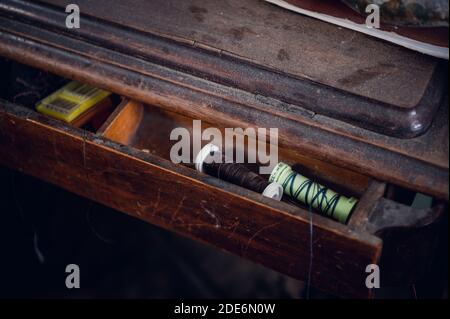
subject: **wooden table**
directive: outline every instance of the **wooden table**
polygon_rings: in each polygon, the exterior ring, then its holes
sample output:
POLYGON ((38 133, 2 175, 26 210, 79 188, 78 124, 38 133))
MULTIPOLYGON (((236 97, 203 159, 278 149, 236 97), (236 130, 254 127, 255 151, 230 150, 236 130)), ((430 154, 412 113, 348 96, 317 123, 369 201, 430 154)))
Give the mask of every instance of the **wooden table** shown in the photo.
POLYGON ((308 277, 310 257, 310 222, 314 228, 312 282, 317 288, 344 297, 369 297, 373 292, 365 287, 366 265, 376 263, 382 266, 386 285, 409 285, 425 274, 441 216, 448 208, 448 93, 445 78, 447 63, 257 1, 246 0, 206 1, 157 0, 109 1, 78 0, 81 11, 81 29, 67 29, 65 7, 71 1, 57 0, 34 1, 4 0, 0 2, 0 55, 27 65, 109 90, 125 97, 100 131, 91 133, 43 116, 28 108, 0 99, 0 163, 34 176, 151 223, 239 255, 301 280, 308 277), (152 128, 188 122, 196 118, 218 127, 279 127, 280 159, 305 168, 314 176, 361 200, 347 225, 343 225, 315 213, 311 222, 308 210, 268 199, 245 189, 202 174, 190 168, 170 162, 161 136, 151 136, 152 128), (418 210, 397 202, 394 195, 398 190, 424 193, 435 198, 432 209, 418 210))

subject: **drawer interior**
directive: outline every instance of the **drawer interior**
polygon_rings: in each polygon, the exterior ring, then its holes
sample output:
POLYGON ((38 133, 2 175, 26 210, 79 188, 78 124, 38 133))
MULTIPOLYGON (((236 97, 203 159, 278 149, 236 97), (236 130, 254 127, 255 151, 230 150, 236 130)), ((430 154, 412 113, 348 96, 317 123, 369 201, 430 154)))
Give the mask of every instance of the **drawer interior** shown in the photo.
MULTIPOLYGON (((170 161, 170 152, 177 140, 170 140, 171 132, 177 128, 188 129, 190 137, 191 155, 193 155, 193 118, 169 111, 159 107, 148 105, 135 101, 125 99, 103 128, 101 132, 104 136, 122 144, 131 146, 145 152, 149 152, 170 161)), ((367 187, 369 180, 367 176, 317 160, 307 155, 301 156, 294 154, 281 146, 278 150, 278 160, 288 163, 297 171, 319 182, 333 187, 345 195, 358 197, 362 195, 367 187)), ((249 136, 244 136, 237 131, 236 135, 241 135, 243 139, 243 145, 237 137, 233 142, 234 149, 239 148, 243 149, 247 156, 249 151, 256 151, 256 142, 251 143, 249 136)), ((202 131, 209 128, 218 128, 222 136, 222 146, 225 146, 226 128, 217 123, 201 121, 200 125, 202 131)), ((205 146, 211 140, 201 140, 201 147, 205 146)), ((249 168, 257 171, 257 165, 249 164, 249 168)), ((269 152, 268 144, 265 151, 269 152)), ((194 165, 187 164, 190 168, 194 165)))
MULTIPOLYGON (((180 140, 176 139, 170 140, 171 133, 174 129, 181 128, 189 130, 191 159, 193 154, 194 124, 192 118, 158 107, 145 104, 125 98, 98 133, 110 139, 125 145, 131 146, 143 152, 150 153, 166 160, 171 160, 170 155, 171 149, 180 140)), ((280 146, 278 153, 278 161, 282 161, 292 166, 294 170, 309 178, 335 190, 345 196, 359 198, 363 195, 367 188, 370 180, 367 176, 342 168, 337 167, 311 157, 294 154, 280 146)), ((252 142, 248 136, 242 136, 242 140, 234 138, 234 151, 238 148, 243 149, 247 156, 248 152, 258 144, 252 142)), ((226 128, 222 127, 219 123, 211 123, 202 121, 198 126, 203 130, 213 127, 219 129, 222 134, 222 146, 225 145, 226 128)), ((258 164, 245 164, 249 168, 258 174, 258 164)), ((193 161, 182 164, 192 169, 195 169, 193 161)), ((201 141, 201 147, 205 145, 211 141, 207 139, 201 141)), ((306 205, 296 202, 294 205, 307 209, 306 205)), ((294 203, 284 197, 283 200, 294 203)), ((267 179, 269 175, 262 175, 267 179)), ((266 150, 270 149, 267 144, 266 150)))
MULTIPOLYGON (((194 118, 167 110, 163 107, 144 104, 112 93, 109 106, 97 114, 94 119, 80 128, 105 137, 111 140, 131 147, 144 153, 149 153, 165 160, 171 161, 170 152, 177 140, 170 140, 170 133, 177 128, 184 128, 190 133, 191 145, 191 157, 194 158, 193 149, 193 124, 194 118)), ((326 162, 298 152, 291 152, 288 147, 283 147, 283 141, 279 141, 278 154, 278 161, 282 161, 290 165, 294 170, 311 179, 336 191, 345 196, 360 199, 368 188, 371 179, 364 175, 326 162)), ((0 60, 2 67, 9 76, 2 78, 0 97, 13 103, 21 105, 34 110, 36 103, 45 97, 57 90, 70 81, 62 77, 8 60, 0 60)), ((239 148, 244 149, 246 158, 249 151, 257 151, 253 149, 258 143, 245 136, 242 143, 237 137, 232 142, 234 149, 239 148)), ((222 145, 225 146, 225 127, 220 123, 201 121, 200 127, 202 131, 208 128, 218 128, 223 136, 222 145)), ((290 205, 294 205, 307 210, 310 209, 303 204, 284 198, 283 201, 288 201, 290 205)), ((258 164, 246 164, 253 172, 258 172, 258 164)), ((196 169, 192 161, 183 165, 192 169, 196 169)), ((201 140, 201 147, 207 144, 209 140, 201 140)), ((266 152, 270 150, 267 142, 266 152)), ((262 176, 268 178, 268 174, 262 176)), ((255 131, 259 128, 254 127, 255 131)))
MULTIPOLYGON (((0 68, 6 76, 2 76, 0 80, 0 98, 4 99, 27 108, 35 110, 36 104, 43 99, 70 82, 70 80, 50 73, 17 63, 2 59, 0 59, 0 68)), ((85 112, 74 121, 71 125, 81 128, 86 131, 95 132, 100 128, 120 102, 120 95, 112 94, 97 105, 99 106, 85 112)))

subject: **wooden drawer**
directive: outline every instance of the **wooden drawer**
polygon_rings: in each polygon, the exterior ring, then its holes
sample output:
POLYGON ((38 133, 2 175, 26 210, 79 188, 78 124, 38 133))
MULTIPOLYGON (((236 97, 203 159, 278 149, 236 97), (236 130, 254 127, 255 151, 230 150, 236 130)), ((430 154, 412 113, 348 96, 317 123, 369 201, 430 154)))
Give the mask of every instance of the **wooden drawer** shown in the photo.
MULTIPOLYGON (((62 76, 90 84, 141 101, 208 122, 215 118, 228 127, 244 127, 250 124, 257 127, 278 127, 281 141, 286 149, 290 149, 298 155, 307 154, 325 161, 331 161, 338 166, 361 172, 365 175, 448 201, 448 118, 447 96, 439 104, 437 114, 426 132, 418 137, 409 139, 394 138, 379 134, 304 108, 300 105, 287 103, 272 97, 218 83, 208 76, 189 74, 175 66, 168 67, 156 57, 140 52, 124 50, 102 40, 98 42, 77 36, 62 34, 60 30, 35 26, 32 22, 24 23, 14 18, 4 18, 0 13, 0 55, 62 76)), ((185 47, 181 43, 171 49, 168 43, 169 50, 180 50, 185 47)), ((444 94, 441 90, 434 93, 439 101, 444 94)), ((138 46, 151 47, 148 43, 133 44, 134 49, 138 46)), ((107 32, 104 25, 98 25, 102 32, 107 32)), ((26 9, 21 7, 13 11, 17 12, 26 9)), ((243 71, 238 77, 250 71, 243 71)), ((218 53, 208 53, 216 57, 218 53)), ((335 96, 332 91, 329 96, 335 96)))
POLYGON ((367 264, 379 264, 382 272, 382 286, 411 285, 426 272, 430 263, 441 215, 445 211, 448 199, 448 94, 444 94, 437 71, 439 64, 409 56, 412 61, 419 61, 431 78, 424 101, 432 101, 429 113, 424 103, 419 105, 423 129, 411 133, 409 115, 399 127, 389 123, 388 131, 410 139, 395 138, 364 129, 372 117, 377 121, 372 128, 381 132, 384 119, 409 114, 373 100, 345 94, 333 88, 315 84, 263 66, 255 66, 255 61, 196 43, 127 29, 97 18, 85 20, 85 27, 74 34, 61 27, 65 15, 51 7, 16 0, 0 7, 0 55, 38 69, 97 86, 123 96, 122 101, 99 130, 90 132, 47 117, 35 112, 32 105, 21 106, 4 99, 0 99, 0 163, 34 176, 150 223, 249 259, 295 278, 309 282, 319 289, 342 297, 369 297, 374 293, 365 286, 367 264), (168 155, 170 129, 179 126, 190 128, 194 119, 215 127, 275 127, 279 129, 279 159, 298 167, 313 177, 345 194, 357 197, 359 201, 347 224, 341 224, 302 207, 265 198, 251 191, 198 172, 191 167, 171 162, 168 155), (396 201, 395 192, 400 191, 424 193, 434 198, 432 209, 415 209, 396 201), (355 125, 341 120, 348 107, 365 119, 355 125), (244 85, 248 79, 263 73, 265 81, 244 85), (325 104, 330 110, 334 102, 340 107, 329 114, 322 110, 325 104), (231 84, 229 76, 240 78, 231 84), (289 90, 283 92, 284 83, 289 84, 289 90), (287 82, 271 83, 276 78, 287 82), (298 86, 304 94, 296 95, 298 86))
MULTIPOLYGON (((347 194, 356 195, 360 200, 347 225, 340 223, 284 202, 278 202, 237 186, 198 172, 191 168, 171 162, 168 158, 168 132, 174 126, 188 126, 191 118, 160 108, 124 99, 98 132, 89 132, 46 117, 32 110, 2 100, 0 108, 0 163, 27 173, 145 221, 234 253, 301 280, 307 280, 312 256, 310 283, 320 289, 340 296, 367 297, 371 292, 365 287, 366 265, 380 263, 383 250, 382 234, 397 228, 428 227, 437 221, 442 209, 439 205, 432 210, 418 211, 384 198, 386 184, 349 170, 305 155, 301 156, 280 149, 280 159, 310 169, 310 173, 347 194)), ((394 263, 397 268, 411 260, 402 258, 416 249, 423 236, 431 237, 429 231, 409 243, 394 263)), ((397 283, 406 283, 420 275, 410 268, 397 283)), ((404 243, 411 239, 412 232, 406 231, 399 240, 404 243)), ((428 246, 423 241, 419 247, 428 246)))

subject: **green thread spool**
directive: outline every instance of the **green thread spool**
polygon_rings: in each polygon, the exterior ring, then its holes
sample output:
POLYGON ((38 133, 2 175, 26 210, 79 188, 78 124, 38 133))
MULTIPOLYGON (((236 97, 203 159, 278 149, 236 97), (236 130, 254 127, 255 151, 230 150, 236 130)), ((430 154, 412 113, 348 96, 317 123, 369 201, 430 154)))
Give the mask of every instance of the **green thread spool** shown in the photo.
POLYGON ((345 224, 349 216, 358 200, 354 198, 348 198, 333 191, 297 173, 288 165, 282 162, 279 162, 272 172, 269 179, 270 182, 274 182, 282 185, 285 194, 286 194, 298 201, 316 209, 328 216, 340 222, 345 224))

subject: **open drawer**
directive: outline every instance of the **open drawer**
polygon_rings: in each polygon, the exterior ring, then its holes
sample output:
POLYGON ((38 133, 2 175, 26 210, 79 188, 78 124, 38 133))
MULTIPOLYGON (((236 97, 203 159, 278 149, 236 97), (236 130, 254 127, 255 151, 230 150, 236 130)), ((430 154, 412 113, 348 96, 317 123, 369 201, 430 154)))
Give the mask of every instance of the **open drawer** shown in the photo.
MULTIPOLYGON (((417 210, 385 197, 387 185, 348 167, 340 166, 315 156, 302 147, 290 148, 283 130, 280 135, 279 158, 346 195, 358 197, 359 201, 348 221, 345 225, 310 211, 307 207, 300 207, 266 198, 254 192, 201 173, 186 165, 172 163, 169 154, 173 142, 169 137, 171 130, 176 127, 192 128, 193 113, 171 107, 161 101, 152 105, 124 98, 100 128, 92 131, 73 127, 63 122, 46 117, 29 108, 0 99, 0 163, 34 176, 150 223, 209 244, 251 260, 298 279, 308 281, 317 288, 339 296, 356 297, 369 297, 373 290, 366 288, 366 267, 371 264, 379 264, 383 272, 383 285, 408 285, 418 279, 427 269, 436 234, 435 230, 444 206, 437 201, 431 209, 417 210)), ((201 123, 223 129, 227 124, 216 117, 210 117, 211 121, 201 123)), ((250 125, 243 117, 240 121, 244 128, 250 125)))

